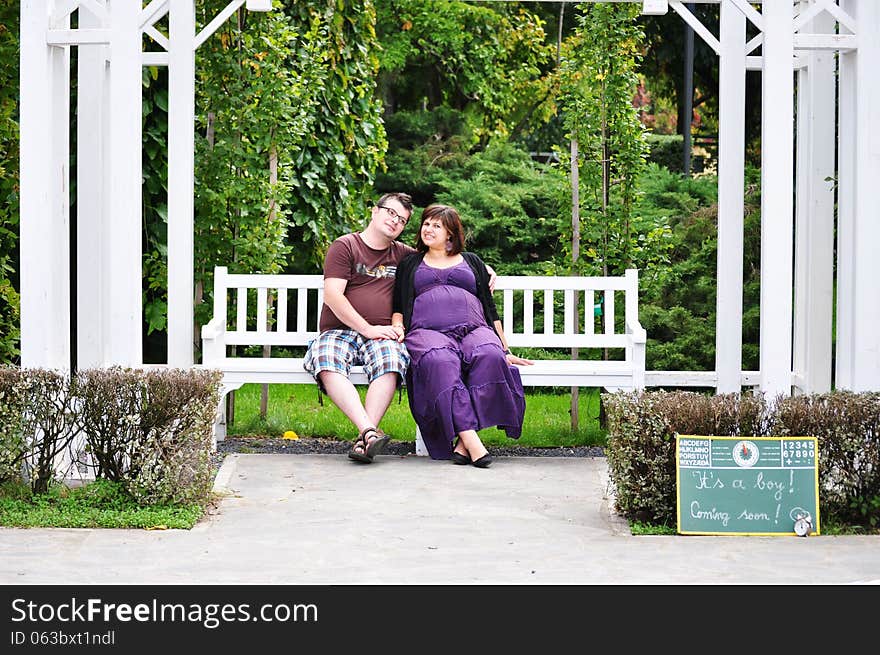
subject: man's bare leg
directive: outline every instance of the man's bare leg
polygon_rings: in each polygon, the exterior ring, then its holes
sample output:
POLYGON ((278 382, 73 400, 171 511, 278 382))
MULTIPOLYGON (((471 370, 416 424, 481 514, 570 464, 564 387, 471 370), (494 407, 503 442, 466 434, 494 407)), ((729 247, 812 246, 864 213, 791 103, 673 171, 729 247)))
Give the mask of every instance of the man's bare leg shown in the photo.
POLYGON ((332 401, 356 427, 359 434, 369 427, 376 427, 377 423, 372 421, 360 398, 358 391, 352 382, 344 375, 330 371, 321 371, 319 375, 325 391, 332 401))
POLYGON ((365 412, 369 419, 373 421, 371 426, 378 427, 393 398, 397 388, 398 374, 393 372, 382 375, 371 382, 366 393, 365 404, 365 412))

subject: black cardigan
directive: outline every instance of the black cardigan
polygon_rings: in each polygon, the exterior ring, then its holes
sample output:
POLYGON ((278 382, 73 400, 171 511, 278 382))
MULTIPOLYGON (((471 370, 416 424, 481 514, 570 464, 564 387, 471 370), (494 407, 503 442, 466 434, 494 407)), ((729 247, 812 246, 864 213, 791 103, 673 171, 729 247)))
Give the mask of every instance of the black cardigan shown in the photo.
MULTIPOLYGON (((409 330, 411 322, 414 299, 414 274, 426 254, 422 252, 415 252, 408 255, 398 264, 396 274, 393 298, 393 312, 402 314, 405 328, 409 330)), ((484 263, 477 254, 465 251, 461 253, 464 259, 473 271, 476 280, 477 296, 482 305, 485 318, 490 327, 495 330, 494 322, 499 320, 496 306, 492 295, 489 290, 489 275, 484 263)))

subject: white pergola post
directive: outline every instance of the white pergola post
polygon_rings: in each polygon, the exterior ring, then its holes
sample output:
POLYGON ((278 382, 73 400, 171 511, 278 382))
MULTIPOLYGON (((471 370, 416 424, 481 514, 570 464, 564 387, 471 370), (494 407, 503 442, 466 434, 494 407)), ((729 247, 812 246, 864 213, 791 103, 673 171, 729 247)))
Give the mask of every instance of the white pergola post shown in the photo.
POLYGON ((742 387, 742 344, 744 184, 745 130, 746 18, 740 9, 729 2, 723 2, 720 8, 719 97, 718 203, 717 285, 716 308, 716 392, 721 393, 739 393, 742 387))
MULTIPOLYGON (((831 391, 832 317, 834 267, 834 193, 832 180, 835 174, 835 52, 831 50, 811 50, 801 55, 803 64, 797 72, 796 188, 795 245, 795 283, 793 353, 793 383, 799 393, 810 394, 831 391)), ((835 21, 831 13, 821 12, 801 27, 801 33, 830 35, 834 33, 835 21)), ((800 13, 806 12, 816 3, 804 0, 800 4, 800 13)))
POLYGON ((194 188, 195 44, 195 13, 193 0, 169 0, 169 39, 168 58, 169 74, 168 165, 168 305, 167 325, 168 365, 185 368, 193 366, 194 332, 194 208, 193 204, 194 188))
POLYGON ((761 143, 762 163, 761 190, 760 362, 761 390, 770 397, 780 394, 786 396, 791 394, 792 349, 793 215, 793 66, 792 4, 790 0, 762 3, 763 28, 762 117, 761 143))
POLYGON ((109 305, 104 310, 105 364, 136 366, 142 364, 142 182, 142 96, 141 29, 140 25, 141 3, 128 0, 110 0, 108 4, 110 36, 110 57, 106 81, 108 92, 105 110, 109 126, 104 188, 107 200, 104 249, 104 260, 107 264, 105 280, 109 305))
POLYGON ((22 366, 67 369, 71 366, 70 330, 69 171, 69 112, 70 60, 68 48, 47 46, 46 35, 50 28, 64 29, 70 25, 68 15, 52 21, 53 0, 22 0, 20 11, 20 219, 21 358, 22 366))
MULTIPOLYGON (((107 247, 104 200, 105 166, 104 150, 105 70, 109 53, 106 44, 79 45, 77 79, 78 88, 77 135, 77 197, 76 228, 77 232, 76 265, 76 363, 78 368, 101 367, 106 360, 104 349, 106 341, 104 319, 105 308, 113 300, 107 296, 109 290, 105 277, 103 251, 107 247)), ((92 13, 88 6, 81 6, 78 15, 78 29, 91 30, 105 27, 106 13, 101 16, 92 13)))
POLYGON ((841 0, 841 8, 858 21, 857 48, 840 54, 839 95, 840 114, 838 216, 836 387, 855 391, 880 390, 880 293, 876 290, 880 276, 880 215, 877 200, 877 189, 880 178, 880 130, 876 127, 880 116, 880 75, 876 72, 880 55, 880 3, 863 0, 841 0))

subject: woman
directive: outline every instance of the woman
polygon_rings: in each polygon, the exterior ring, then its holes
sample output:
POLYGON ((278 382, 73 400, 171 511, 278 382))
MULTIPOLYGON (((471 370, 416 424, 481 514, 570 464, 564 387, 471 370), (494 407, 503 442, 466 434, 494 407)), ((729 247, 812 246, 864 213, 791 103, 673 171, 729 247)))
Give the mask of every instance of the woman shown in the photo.
POLYGON ((434 459, 450 459, 457 464, 472 464, 479 468, 487 468, 493 460, 476 432, 481 429, 494 426, 504 429, 509 438, 518 438, 521 433, 525 404, 522 382, 516 365, 532 365, 531 361, 513 355, 509 350, 489 287, 486 266, 476 254, 464 251, 464 229, 458 212, 450 206, 432 204, 423 211, 415 252, 405 257, 398 266, 395 283, 392 325, 401 330, 411 361, 406 376, 409 404, 429 454, 434 459))

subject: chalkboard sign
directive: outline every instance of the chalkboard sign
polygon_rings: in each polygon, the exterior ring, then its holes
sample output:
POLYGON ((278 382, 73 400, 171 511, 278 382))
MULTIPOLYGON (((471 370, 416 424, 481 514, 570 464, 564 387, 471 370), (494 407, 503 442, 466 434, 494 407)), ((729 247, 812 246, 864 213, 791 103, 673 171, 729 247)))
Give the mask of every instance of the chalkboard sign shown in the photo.
POLYGON ((678 533, 683 534, 793 535, 798 534, 820 534, 818 495, 818 445, 815 437, 735 437, 676 435, 677 505, 678 533))

